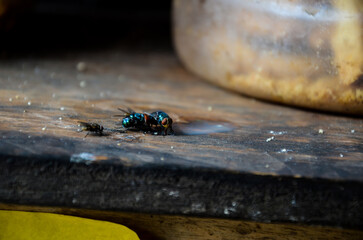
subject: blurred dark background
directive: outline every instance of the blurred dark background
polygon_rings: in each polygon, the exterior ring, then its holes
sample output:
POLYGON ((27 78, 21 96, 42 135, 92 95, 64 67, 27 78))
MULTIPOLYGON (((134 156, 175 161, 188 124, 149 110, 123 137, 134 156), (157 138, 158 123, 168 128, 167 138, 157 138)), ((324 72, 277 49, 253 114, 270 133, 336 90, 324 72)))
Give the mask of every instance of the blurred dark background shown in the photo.
POLYGON ((126 45, 134 49, 155 48, 168 49, 172 48, 171 33, 171 1, 166 0, 154 1, 143 1, 87 0, 78 1, 72 0, 4 0, 0 1, 3 11, 0 15, 0 32, 1 36, 0 53, 1 58, 9 58, 20 55, 33 54, 38 55, 68 51, 78 51, 111 47, 115 45, 126 45))

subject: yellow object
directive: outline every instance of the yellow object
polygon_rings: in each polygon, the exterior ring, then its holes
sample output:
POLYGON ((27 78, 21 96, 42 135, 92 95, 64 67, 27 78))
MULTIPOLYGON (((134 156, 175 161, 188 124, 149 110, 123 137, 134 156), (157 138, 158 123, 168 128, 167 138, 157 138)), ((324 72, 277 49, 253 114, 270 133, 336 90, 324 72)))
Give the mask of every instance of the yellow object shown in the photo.
POLYGON ((109 240, 113 239, 124 240, 140 240, 136 234, 136 233, 124 226, 109 222, 88 219, 57 214, 32 212, 10 211, 0 210, 0 239, 13 240, 65 240, 90 240, 109 240))

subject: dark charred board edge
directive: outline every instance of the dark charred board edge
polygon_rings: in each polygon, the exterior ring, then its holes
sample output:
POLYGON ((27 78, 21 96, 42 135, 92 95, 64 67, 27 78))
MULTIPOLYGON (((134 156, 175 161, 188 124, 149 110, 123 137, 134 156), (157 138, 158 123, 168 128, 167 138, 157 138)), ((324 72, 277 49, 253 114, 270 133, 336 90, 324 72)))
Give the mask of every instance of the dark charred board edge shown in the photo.
POLYGON ((64 156, 57 160, 53 158, 19 157, 0 155, 0 202, 14 204, 62 207, 158 214, 164 214, 249 220, 270 223, 277 222, 319 225, 340 227, 356 229, 362 229, 363 225, 362 213, 363 209, 363 183, 356 181, 333 181, 321 179, 312 179, 215 171, 203 168, 184 168, 171 165, 161 166, 150 165, 138 166, 113 165, 96 163, 89 164, 69 162, 69 158, 64 156))

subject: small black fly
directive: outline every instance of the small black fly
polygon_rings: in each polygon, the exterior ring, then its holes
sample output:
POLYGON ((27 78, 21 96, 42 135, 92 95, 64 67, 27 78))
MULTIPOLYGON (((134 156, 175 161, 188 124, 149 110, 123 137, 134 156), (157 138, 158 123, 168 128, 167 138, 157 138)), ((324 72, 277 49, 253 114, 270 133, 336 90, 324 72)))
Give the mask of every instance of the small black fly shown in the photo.
POLYGON ((84 122, 80 121, 79 124, 80 128, 81 127, 80 131, 88 131, 88 132, 85 137, 86 137, 90 134, 88 133, 95 133, 101 136, 104 129, 104 127, 103 126, 96 123, 92 123, 84 122))

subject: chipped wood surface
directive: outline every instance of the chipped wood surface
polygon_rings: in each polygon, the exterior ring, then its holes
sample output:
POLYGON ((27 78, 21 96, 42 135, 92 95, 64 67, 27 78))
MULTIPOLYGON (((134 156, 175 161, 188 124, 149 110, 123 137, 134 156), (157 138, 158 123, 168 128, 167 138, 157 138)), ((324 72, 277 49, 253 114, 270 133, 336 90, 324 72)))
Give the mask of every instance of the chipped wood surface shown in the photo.
POLYGON ((0 109, 1 115, 0 131, 2 132, 1 146, 2 154, 25 156, 40 156, 47 154, 71 158, 73 154, 85 152, 94 154, 95 158, 110 159, 133 165, 147 163, 205 167, 230 171, 260 174, 347 180, 363 180, 363 148, 362 119, 314 113, 258 101, 228 92, 206 83, 186 72, 171 54, 148 53, 146 59, 142 54, 138 55, 118 53, 118 57, 108 53, 49 61, 47 59, 17 60, 2 63, 0 67, 1 101, 0 109), (182 134, 164 137, 136 132, 121 133, 105 131, 105 136, 101 137, 96 136, 84 138, 85 134, 78 132, 78 121, 98 122, 108 129, 121 128, 116 124, 120 120, 112 117, 120 106, 127 106, 141 112, 161 109, 170 114, 174 120, 176 129, 187 129, 187 135, 182 134), (220 124, 232 127, 232 131, 221 133, 197 135, 200 127, 194 127, 195 121, 208 121, 205 131, 217 131, 220 124), (87 59, 87 71, 81 72, 76 70, 77 59, 87 59))

